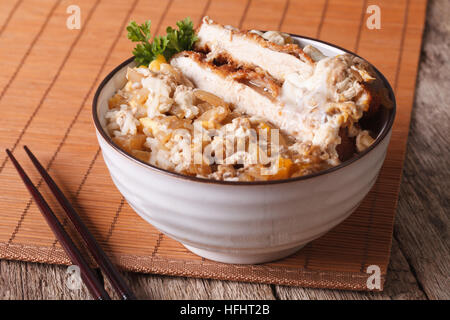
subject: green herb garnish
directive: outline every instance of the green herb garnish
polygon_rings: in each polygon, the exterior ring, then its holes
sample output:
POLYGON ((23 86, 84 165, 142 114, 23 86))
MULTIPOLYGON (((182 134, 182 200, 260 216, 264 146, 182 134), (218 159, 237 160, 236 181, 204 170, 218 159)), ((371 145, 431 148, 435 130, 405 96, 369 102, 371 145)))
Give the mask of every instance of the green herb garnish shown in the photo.
POLYGON ((134 42, 139 42, 133 50, 133 54, 138 65, 144 65, 148 66, 150 62, 156 59, 158 55, 163 55, 167 61, 176 53, 186 50, 191 50, 197 39, 193 26, 193 21, 188 17, 176 23, 178 29, 174 29, 171 27, 167 27, 165 36, 155 36, 151 42, 150 41, 152 37, 150 32, 151 26, 151 21, 149 20, 140 25, 138 25, 135 21, 131 21, 127 27, 128 34, 127 37, 134 42))

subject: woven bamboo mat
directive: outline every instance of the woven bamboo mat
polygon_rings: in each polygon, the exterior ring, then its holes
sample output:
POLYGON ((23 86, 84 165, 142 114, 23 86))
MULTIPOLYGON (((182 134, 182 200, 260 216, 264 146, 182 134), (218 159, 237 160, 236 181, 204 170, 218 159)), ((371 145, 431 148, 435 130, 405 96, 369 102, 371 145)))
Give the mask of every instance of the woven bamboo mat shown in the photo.
MULTIPOLYGON (((175 0, 171 1, 139 0, 1 0, 0 8, 0 147, 11 148, 37 185, 43 184, 21 148, 25 143, 34 151, 77 208, 90 229, 116 263, 125 270, 148 273, 316 287, 366 290, 367 265, 379 265, 384 281, 389 260, 392 231, 414 93, 416 75, 426 8, 426 0, 341 0, 222 0, 175 0), (356 52, 370 61, 386 75, 396 92, 398 111, 388 155, 377 183, 356 212, 341 225, 292 256, 273 263, 249 266, 220 264, 198 257, 145 222, 130 208, 113 185, 101 156, 91 120, 91 102, 97 85, 110 70, 131 55, 132 44, 126 39, 125 25, 132 19, 139 21, 151 18, 154 32, 164 32, 165 27, 188 15, 197 23, 205 13, 221 23, 247 28, 284 31, 322 39, 356 52), (67 7, 72 3, 81 7, 82 28, 77 30, 66 29, 67 7), (381 9, 381 30, 369 30, 366 26, 366 7, 376 3, 381 9)), ((71 264, 40 214, 5 154, 0 153, 0 258, 59 264, 71 264)), ((41 188, 46 199, 52 199, 46 187, 41 188)), ((51 207, 58 208, 52 200, 51 207)))

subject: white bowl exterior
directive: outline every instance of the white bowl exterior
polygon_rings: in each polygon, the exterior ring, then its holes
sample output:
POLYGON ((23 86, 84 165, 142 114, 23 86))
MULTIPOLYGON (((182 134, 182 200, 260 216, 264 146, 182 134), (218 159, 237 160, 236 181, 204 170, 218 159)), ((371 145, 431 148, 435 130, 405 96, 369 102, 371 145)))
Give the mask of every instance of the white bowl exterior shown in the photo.
POLYGON ((304 244, 325 233, 348 217, 363 199, 374 183, 384 159, 389 136, 367 156, 345 167, 330 173, 309 179, 278 184, 260 185, 231 185, 197 182, 176 177, 150 169, 120 154, 98 134, 104 159, 114 182, 128 202, 142 217, 164 233, 183 243, 194 247, 219 251, 247 251, 255 253, 275 251, 304 244))
MULTIPOLYGON (((367 155, 350 164, 332 172, 307 179, 276 184, 252 185, 233 185, 193 181, 153 169, 120 153, 105 140, 97 130, 97 135, 104 159, 115 184, 127 201, 139 215, 165 234, 191 248, 202 256, 223 262, 240 263, 259 263, 279 258, 319 237, 347 218, 357 207, 374 184, 385 157, 390 138, 391 132, 367 155)), ((108 98, 118 89, 124 85, 125 67, 113 77, 103 89, 98 100, 98 115, 103 127, 108 98)), ((312 40, 301 40, 302 45, 312 43, 328 55, 340 54, 342 51, 312 40)))

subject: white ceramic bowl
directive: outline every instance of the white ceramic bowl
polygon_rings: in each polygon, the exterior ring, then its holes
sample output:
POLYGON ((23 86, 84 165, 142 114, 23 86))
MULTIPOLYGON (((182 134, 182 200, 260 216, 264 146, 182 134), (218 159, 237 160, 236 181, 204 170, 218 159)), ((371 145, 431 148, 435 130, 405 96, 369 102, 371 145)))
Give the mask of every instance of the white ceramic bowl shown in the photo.
MULTIPOLYGON (((295 252, 311 241, 321 236, 343 221, 355 210, 374 184, 384 160, 391 134, 391 129, 395 114, 395 107, 385 114, 375 143, 362 153, 336 167, 308 176, 277 181, 261 182, 226 182, 201 179, 167 171, 143 162, 126 153, 113 143, 106 130, 104 116, 108 108, 108 99, 120 88, 124 86, 127 66, 134 64, 132 57, 112 71, 99 86, 93 102, 93 117, 104 160, 115 184, 127 201, 141 217, 168 236, 180 242, 192 252, 209 259, 229 263, 249 264, 266 262, 282 258, 295 252)), ((318 48, 327 56, 342 54, 345 50, 323 42, 307 38, 294 36, 301 46, 311 44, 318 48)), ((395 106, 394 96, 388 81, 375 69, 389 90, 395 106)))

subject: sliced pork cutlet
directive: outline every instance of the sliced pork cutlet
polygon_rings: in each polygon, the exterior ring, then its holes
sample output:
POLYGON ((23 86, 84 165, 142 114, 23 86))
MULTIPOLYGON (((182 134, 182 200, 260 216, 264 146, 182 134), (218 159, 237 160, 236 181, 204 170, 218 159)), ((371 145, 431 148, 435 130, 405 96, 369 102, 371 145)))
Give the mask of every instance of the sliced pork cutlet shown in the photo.
MULTIPOLYGON (((235 110, 253 116, 257 116, 267 119, 279 119, 278 113, 282 111, 283 105, 277 98, 279 94, 280 88, 277 82, 269 77, 252 70, 241 68, 236 69, 229 65, 216 66, 211 62, 206 60, 205 54, 189 51, 184 51, 174 56, 170 61, 171 65, 177 68, 193 83, 195 87, 212 93, 218 96, 235 107, 235 110)), ((279 124, 281 118, 273 123, 279 124)))
MULTIPOLYGON (((305 47, 304 51, 296 44, 279 45, 265 39, 256 33, 241 31, 235 28, 216 23, 208 17, 204 17, 201 24, 197 30, 198 40, 195 46, 196 50, 207 53, 207 60, 222 63, 233 64, 237 66, 243 66, 247 69, 259 70, 268 74, 282 85, 287 78, 294 77, 302 81, 314 76, 318 63, 322 60, 333 59, 339 61, 339 57, 328 58, 317 49, 310 45, 305 47)), ((361 78, 357 80, 364 88, 370 103, 368 108, 364 113, 364 117, 369 118, 377 113, 381 104, 388 108, 393 104, 387 97, 387 92, 380 80, 375 78, 372 68, 362 59, 352 56, 352 59, 345 59, 351 63, 344 65, 361 74, 361 78)), ((343 54, 347 57, 351 54, 343 54)))
POLYGON ((291 44, 279 45, 265 39, 256 33, 240 31, 234 28, 224 26, 214 22, 207 17, 204 17, 201 24, 197 30, 198 41, 196 43, 196 50, 208 52, 208 59, 218 58, 232 61, 238 65, 251 68, 258 67, 267 72, 278 81, 283 82, 287 74, 294 72, 300 73, 306 77, 312 74, 314 62, 297 44, 291 44))
POLYGON ((314 74, 306 80, 295 78, 286 80, 282 87, 278 86, 276 81, 253 70, 241 67, 237 69, 229 64, 218 66, 208 60, 203 53, 185 51, 174 56, 170 61, 171 65, 177 68, 198 88, 213 93, 234 106, 237 111, 264 119, 279 127, 280 129, 302 141, 319 147, 330 155, 330 163, 336 164, 340 154, 342 159, 347 158, 346 154, 353 154, 347 151, 347 144, 336 150, 337 146, 346 138, 348 131, 340 129, 357 122, 368 108, 371 101, 370 94, 360 82, 364 81, 357 71, 349 67, 354 64, 355 57, 348 55, 342 55, 335 59, 329 58, 322 60, 314 70, 314 74))

